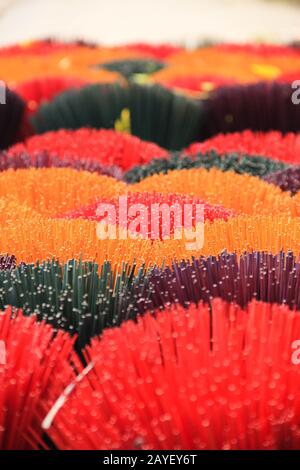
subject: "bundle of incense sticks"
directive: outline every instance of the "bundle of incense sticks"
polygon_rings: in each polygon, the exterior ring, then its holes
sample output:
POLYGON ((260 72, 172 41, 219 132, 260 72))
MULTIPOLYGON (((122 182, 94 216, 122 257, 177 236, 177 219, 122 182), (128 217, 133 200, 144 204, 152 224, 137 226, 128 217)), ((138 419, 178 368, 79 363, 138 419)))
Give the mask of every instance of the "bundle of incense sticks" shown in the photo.
POLYGON ((0 449, 146 449, 299 449, 300 313, 300 89, 297 85, 300 71, 300 48, 294 45, 234 44, 202 45, 193 50, 168 44, 133 44, 105 47, 83 41, 63 42, 51 39, 0 47, 0 449))

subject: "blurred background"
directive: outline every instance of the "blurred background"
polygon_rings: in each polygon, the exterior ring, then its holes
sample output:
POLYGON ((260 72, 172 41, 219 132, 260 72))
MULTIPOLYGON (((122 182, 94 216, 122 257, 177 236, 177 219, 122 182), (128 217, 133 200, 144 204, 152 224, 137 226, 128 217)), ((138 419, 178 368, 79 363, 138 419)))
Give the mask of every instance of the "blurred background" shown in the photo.
POLYGON ((285 42, 300 39, 300 0, 126 0, 0 0, 0 44, 2 45, 34 38, 55 37, 62 39, 82 38, 105 44, 111 44, 140 41, 159 42, 169 41, 191 47, 204 40, 251 41, 285 42))

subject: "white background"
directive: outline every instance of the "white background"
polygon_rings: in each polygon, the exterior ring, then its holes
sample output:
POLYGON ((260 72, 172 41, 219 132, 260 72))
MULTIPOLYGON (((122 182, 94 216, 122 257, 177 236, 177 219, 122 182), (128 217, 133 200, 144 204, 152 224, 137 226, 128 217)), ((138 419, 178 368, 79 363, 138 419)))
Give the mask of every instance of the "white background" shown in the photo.
POLYGON ((272 41, 288 41, 292 39, 300 39, 300 13, 299 2, 282 2, 269 0, 100 0, 0 0, 0 44, 6 44, 38 37, 56 36, 62 38, 84 38, 98 42, 111 44, 142 40, 154 42, 171 41, 192 46, 204 39, 223 39, 229 41, 265 40, 272 41))

